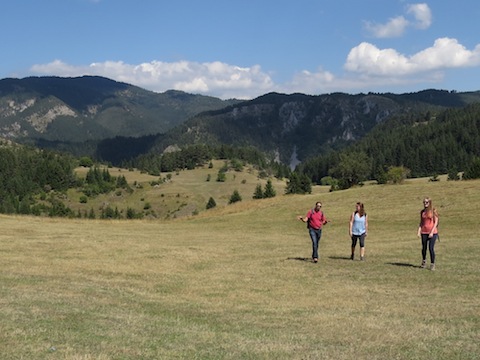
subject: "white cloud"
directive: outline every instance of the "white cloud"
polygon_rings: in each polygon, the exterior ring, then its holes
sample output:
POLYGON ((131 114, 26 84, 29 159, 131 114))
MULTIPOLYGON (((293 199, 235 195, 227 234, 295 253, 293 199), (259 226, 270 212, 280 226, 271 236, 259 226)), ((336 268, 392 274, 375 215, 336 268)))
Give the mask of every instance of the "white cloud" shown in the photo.
POLYGON ((428 5, 424 3, 417 4, 412 4, 408 5, 406 10, 407 14, 412 15, 415 20, 411 21, 402 16, 399 16, 392 18, 385 24, 379 24, 367 21, 365 23, 366 30, 373 36, 377 38, 386 38, 399 37, 403 35, 408 27, 412 26, 418 29, 426 29, 432 24, 432 16, 431 11, 428 5))
POLYGON ((385 38, 398 37, 402 35, 409 24, 408 20, 407 20, 402 16, 390 19, 388 23, 384 24, 378 24, 367 22, 365 24, 366 29, 375 37, 380 38, 385 38))
POLYGON ((305 70, 295 74, 290 82, 283 86, 285 92, 293 93, 297 92, 304 93, 314 93, 329 92, 334 88, 338 87, 338 83, 335 80, 335 76, 331 72, 325 71, 321 68, 316 72, 312 72, 305 70))
POLYGON ((352 49, 348 55, 344 68, 349 71, 371 76, 394 77, 409 75, 429 76, 428 72, 440 71, 449 68, 480 66, 480 44, 476 46, 474 50, 468 50, 455 39, 447 38, 441 38, 436 40, 433 46, 428 48, 409 57, 399 53, 393 49, 380 49, 370 43, 364 42, 352 49))
POLYGON ((409 61, 408 58, 400 54, 395 49, 379 49, 375 46, 366 42, 364 42, 351 50, 347 57, 344 67, 348 71, 370 75, 378 75, 383 76, 403 74, 410 72, 412 65, 409 61))
POLYGON ((353 48, 348 55, 344 65, 345 74, 335 74, 321 68, 315 71, 305 70, 292 75, 291 80, 281 84, 276 83, 258 64, 248 67, 241 67, 217 61, 205 63, 186 61, 170 62, 154 61, 137 64, 127 64, 121 61, 112 61, 98 62, 83 66, 70 65, 59 60, 46 64, 35 65, 30 69, 31 74, 40 75, 71 76, 96 75, 138 86, 152 91, 161 92, 172 89, 180 90, 190 93, 198 93, 226 99, 230 98, 249 99, 274 91, 285 93, 297 92, 311 94, 317 94, 337 91, 350 92, 355 90, 368 91, 400 85, 419 84, 423 82, 434 83, 442 82, 446 69, 480 66, 480 44, 470 50, 452 38, 438 38, 432 46, 412 55, 405 55, 392 48, 381 49, 370 43, 364 42, 353 48))
POLYGON ((438 38, 435 42, 433 46, 422 51, 412 56, 411 60, 425 70, 433 69, 467 67, 476 66, 480 66, 480 44, 478 45, 471 51, 467 49, 455 39, 449 38, 438 38))
POLYGON ((203 63, 183 61, 169 63, 158 61, 133 65, 118 61, 109 61, 98 63, 93 63, 88 66, 75 66, 69 65, 59 60, 47 64, 31 66, 32 73, 47 75, 68 76, 97 75, 128 83, 154 91, 161 92, 172 89, 180 90, 192 93, 201 93, 224 98, 250 98, 272 90, 275 86, 270 76, 262 71, 261 67, 257 65, 249 67, 241 67, 220 62, 203 63))
POLYGON ((413 14, 416 20, 415 26, 420 29, 424 29, 429 28, 432 22, 432 16, 431 11, 428 5, 424 3, 419 3, 421 4, 413 4, 408 6, 407 11, 409 14, 413 14))

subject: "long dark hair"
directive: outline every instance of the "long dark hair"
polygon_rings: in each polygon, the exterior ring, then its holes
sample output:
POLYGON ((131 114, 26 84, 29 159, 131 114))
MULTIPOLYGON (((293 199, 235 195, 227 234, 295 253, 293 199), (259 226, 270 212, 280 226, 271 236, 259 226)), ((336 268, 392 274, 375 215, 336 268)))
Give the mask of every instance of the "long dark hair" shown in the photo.
POLYGON ((364 216, 365 214, 364 204, 360 202, 358 202, 355 204, 359 206, 359 210, 358 213, 360 217, 364 216))

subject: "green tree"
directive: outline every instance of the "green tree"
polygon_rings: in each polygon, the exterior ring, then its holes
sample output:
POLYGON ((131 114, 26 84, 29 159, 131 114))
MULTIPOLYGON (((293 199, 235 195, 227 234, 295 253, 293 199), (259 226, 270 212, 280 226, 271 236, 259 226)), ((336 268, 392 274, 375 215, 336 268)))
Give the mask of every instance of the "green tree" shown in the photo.
POLYGON ((265 190, 263 194, 263 197, 266 198, 271 198, 276 196, 276 192, 270 179, 268 179, 266 184, 265 186, 265 190))
POLYGON ((84 156, 79 159, 79 166, 88 167, 92 167, 94 164, 93 160, 89 157, 88 156, 84 156))
POLYGON ((375 179, 376 179, 378 184, 386 184, 388 180, 387 175, 388 174, 384 171, 383 167, 379 166, 375 174, 375 179))
POLYGON ((242 198, 237 190, 234 190, 234 191, 230 198, 229 203, 230 204, 237 202, 242 201, 242 198))
POLYGON ((387 176, 388 181, 394 184, 399 184, 403 182, 409 175, 411 171, 407 168, 402 166, 398 166, 394 167, 393 166, 388 169, 387 176))
POLYGON ((137 217, 137 213, 136 212, 133 208, 129 207, 127 207, 126 216, 127 219, 135 219, 137 217))
POLYGON ((224 171, 219 171, 217 176, 217 180, 215 181, 220 182, 225 182, 226 180, 226 175, 224 171))
POLYGON ((214 199, 212 198, 214 197, 210 197, 207 203, 206 208, 207 210, 212 208, 216 207, 216 203, 214 199))
POLYGON ((264 196, 261 184, 257 184, 253 195, 253 199, 262 199, 264 196))
POLYGON ((351 187, 358 184, 366 179, 370 171, 370 162, 368 157, 366 153, 362 152, 353 152, 351 153, 344 153, 340 154, 340 160, 337 166, 331 169, 331 175, 339 180, 347 188, 351 187))
POLYGON ((124 175, 120 175, 122 176, 118 176, 116 180, 116 187, 119 188, 125 189, 129 188, 128 182, 127 181, 124 175))
POLYGON ((447 181, 456 181, 460 180, 460 178, 459 173, 457 169, 453 168, 448 173, 447 181))
POLYGON ((312 184, 310 179, 307 175, 303 173, 299 175, 298 173, 294 172, 290 174, 290 178, 288 179, 287 184, 285 191, 286 194, 304 194, 311 193, 312 189, 312 184))
POLYGON ((475 157, 467 167, 464 172, 463 175, 462 179, 467 180, 476 179, 480 178, 480 157, 475 157))

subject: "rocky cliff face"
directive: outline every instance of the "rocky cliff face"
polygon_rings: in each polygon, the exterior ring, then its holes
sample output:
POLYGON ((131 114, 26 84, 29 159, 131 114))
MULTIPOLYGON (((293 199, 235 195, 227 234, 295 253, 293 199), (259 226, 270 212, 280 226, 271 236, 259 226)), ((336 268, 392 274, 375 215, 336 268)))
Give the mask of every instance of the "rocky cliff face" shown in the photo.
POLYGON ((177 91, 170 91, 160 94, 148 91, 126 84, 99 77, 86 77, 77 78, 37 77, 21 79, 0 79, 0 137, 22 140, 27 138, 55 141, 74 141, 99 140, 118 136, 135 137, 165 132, 186 120, 190 117, 202 111, 219 109, 239 101, 224 101, 210 97, 189 94, 177 91))
POLYGON ((187 122, 182 136, 176 138, 181 144, 190 143, 214 142, 241 145, 251 145, 272 153, 279 160, 293 166, 301 160, 318 153, 361 138, 376 125, 382 122, 390 116, 407 110, 393 100, 382 96, 337 94, 316 96, 297 94, 291 95, 273 94, 268 95, 218 111, 201 114, 187 122))

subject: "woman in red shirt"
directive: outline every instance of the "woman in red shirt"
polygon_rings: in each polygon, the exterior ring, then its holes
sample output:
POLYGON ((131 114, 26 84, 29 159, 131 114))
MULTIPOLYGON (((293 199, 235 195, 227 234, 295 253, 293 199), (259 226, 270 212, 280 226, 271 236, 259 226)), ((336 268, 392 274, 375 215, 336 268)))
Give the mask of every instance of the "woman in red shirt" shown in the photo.
POLYGON ((438 232, 437 228, 439 219, 437 211, 433 206, 431 198, 425 198, 423 201, 424 209, 421 210, 420 215, 420 222, 417 234, 418 237, 421 237, 422 243, 422 259, 421 268, 426 268, 426 258, 427 246, 429 250, 431 263, 430 268, 431 270, 435 270, 435 253, 434 249, 435 243, 438 238, 438 232))
POLYGON ((312 261, 317 264, 319 256, 318 253, 318 249, 320 241, 322 234, 322 228, 328 221, 325 216, 321 209, 322 207, 321 202, 317 202, 314 208, 309 211, 305 217, 297 216, 298 220, 302 221, 308 224, 308 228, 310 237, 312 241, 312 261))

